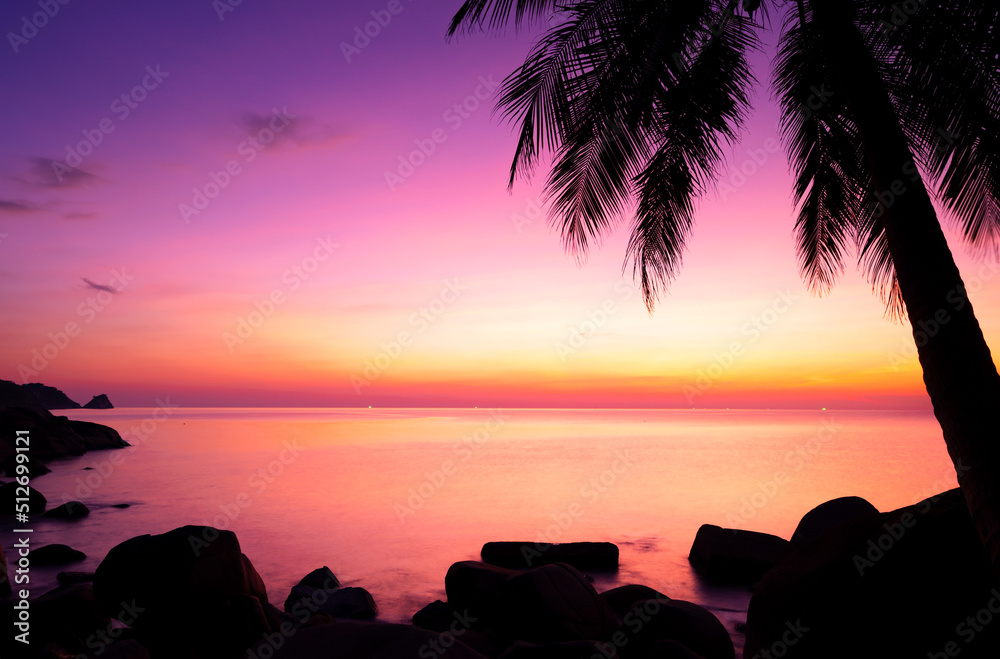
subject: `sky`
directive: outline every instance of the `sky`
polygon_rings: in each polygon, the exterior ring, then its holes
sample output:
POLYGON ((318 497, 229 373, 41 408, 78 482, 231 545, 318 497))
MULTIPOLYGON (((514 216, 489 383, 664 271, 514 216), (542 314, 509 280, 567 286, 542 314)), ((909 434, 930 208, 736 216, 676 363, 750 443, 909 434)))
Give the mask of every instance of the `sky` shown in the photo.
MULTIPOLYGON (((536 31, 445 40, 446 25, 461 2, 212 0, 149 1, 9 0, 0 7, 0 300, 0 379, 56 385, 81 402, 105 392, 117 406, 155 406, 158 398, 186 406, 241 406, 929 408, 909 327, 885 320, 881 303, 854 267, 825 298, 810 294, 798 272, 793 235, 794 212, 788 163, 777 145, 777 109, 767 85, 773 48, 767 47, 752 60, 760 85, 743 139, 728 149, 720 187, 702 197, 680 275, 649 315, 624 264, 627 221, 581 264, 563 250, 559 235, 548 226, 542 188, 545 170, 507 190, 506 180, 514 145, 513 129, 494 113, 496 87, 524 59, 536 31)), ((1000 345, 1000 280, 993 262, 974 257, 950 228, 947 233, 989 344, 1000 345)))

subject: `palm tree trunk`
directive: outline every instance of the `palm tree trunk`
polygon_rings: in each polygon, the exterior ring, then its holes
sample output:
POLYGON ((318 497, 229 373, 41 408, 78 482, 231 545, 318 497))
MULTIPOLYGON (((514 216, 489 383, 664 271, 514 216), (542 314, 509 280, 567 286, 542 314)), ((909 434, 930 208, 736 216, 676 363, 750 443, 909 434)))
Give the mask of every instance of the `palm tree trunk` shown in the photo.
POLYGON ((843 94, 857 121, 863 147, 877 191, 891 193, 891 204, 885 204, 882 220, 889 249, 896 271, 900 290, 913 331, 925 384, 978 534, 996 573, 1000 577, 1000 414, 1000 378, 972 308, 927 191, 914 166, 914 158, 874 62, 855 23, 855 3, 843 0, 811 0, 809 4, 833 72, 834 94, 843 94))

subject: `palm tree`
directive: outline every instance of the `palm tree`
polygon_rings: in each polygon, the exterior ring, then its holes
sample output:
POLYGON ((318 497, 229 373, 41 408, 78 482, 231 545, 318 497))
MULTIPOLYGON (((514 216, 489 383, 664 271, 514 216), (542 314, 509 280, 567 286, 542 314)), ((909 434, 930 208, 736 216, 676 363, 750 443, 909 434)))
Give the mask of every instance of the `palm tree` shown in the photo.
POLYGON ((794 2, 736 0, 467 0, 452 20, 449 34, 550 20, 525 61, 501 85, 499 103, 505 117, 520 125, 509 183, 530 174, 544 152, 554 157, 546 184, 551 216, 570 252, 584 256, 590 241, 614 227, 628 210, 634 213, 627 257, 650 309, 676 273, 693 220, 695 200, 712 187, 722 163, 721 147, 736 140, 748 109, 752 77, 746 58, 777 11, 782 32, 773 83, 782 107, 782 136, 795 174, 796 234, 801 271, 810 288, 821 294, 836 282, 851 246, 856 246, 859 265, 886 302, 888 315, 910 320, 926 385, 972 517, 996 573, 1000 576, 1000 379, 925 186, 929 185, 974 248, 996 254, 1000 220, 1000 7, 987 0, 798 0, 794 2))

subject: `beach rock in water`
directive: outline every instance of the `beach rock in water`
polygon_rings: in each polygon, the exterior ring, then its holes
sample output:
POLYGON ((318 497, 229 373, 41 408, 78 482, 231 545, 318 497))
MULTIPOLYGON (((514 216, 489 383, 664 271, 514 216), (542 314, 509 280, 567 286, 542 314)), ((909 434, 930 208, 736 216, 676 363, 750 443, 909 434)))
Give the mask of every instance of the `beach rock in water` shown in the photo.
POLYGON ((699 528, 689 554, 690 563, 704 576, 711 581, 728 584, 746 584, 755 582, 791 551, 791 545, 787 540, 773 535, 751 531, 723 528, 713 525, 705 524, 699 528))
POLYGON ((90 512, 86 505, 78 501, 70 501, 45 512, 43 516, 47 518, 52 518, 68 520, 73 520, 82 518, 87 516, 90 512))
POLYGON ((513 638, 540 644, 579 640, 606 640, 619 628, 614 613, 582 573, 567 564, 553 564, 532 569, 510 578, 503 586, 503 599, 509 633, 513 638))
POLYGON ((637 602, 652 599, 670 600, 668 596, 645 585, 628 584, 600 593, 600 597, 608 604, 618 619, 622 620, 637 602))
POLYGON ((344 587, 331 592, 326 602, 321 605, 320 612, 326 613, 336 618, 361 619, 366 619, 374 617, 378 610, 375 600, 369 592, 363 588, 357 587, 344 587))
POLYGON ((57 580, 59 584, 65 586, 83 583, 92 583, 94 578, 94 572, 65 571, 57 574, 57 580))
POLYGON ((100 394, 95 396, 87 403, 83 407, 87 409, 112 409, 113 406, 106 394, 100 394))
POLYGON ((185 526, 160 535, 145 535, 132 538, 111 549, 94 574, 94 595, 105 613, 113 615, 123 602, 132 602, 144 610, 133 626, 144 645, 154 650, 151 654, 184 656, 193 646, 206 656, 235 657, 243 653, 250 642, 260 638, 260 634, 273 632, 281 623, 267 602, 265 585, 249 560, 242 552, 235 533, 202 526, 185 526), (185 634, 177 634, 178 629, 186 630, 185 634))
POLYGON ((12 477, 23 475, 27 475, 32 478, 51 473, 51 470, 41 462, 25 454, 19 455, 11 455, 4 459, 1 467, 5 476, 12 477), (19 472, 18 465, 25 465, 19 472))
MULTIPOLYGON (((15 481, 0 486, 0 516, 13 516, 18 509, 15 506, 19 503, 15 500, 21 497, 23 493, 23 486, 18 485, 15 481)), ((28 512, 29 516, 39 515, 43 513, 47 504, 47 500, 40 492, 28 486, 28 512)))
POLYGON ((448 602, 458 610, 467 611, 474 617, 483 618, 486 624, 491 624, 499 618, 502 611, 502 602, 503 588, 507 580, 521 572, 474 561, 464 561, 453 564, 449 569, 444 580, 448 602))
POLYGON ((661 641, 671 641, 690 649, 694 653, 706 659, 734 659, 735 649, 727 629, 714 614, 699 605, 682 600, 646 600, 636 603, 626 617, 625 627, 628 631, 629 650, 650 650, 658 644, 665 651, 661 641))
POLYGON ((565 563, 580 569, 617 569, 619 564, 619 549, 615 544, 606 542, 578 542, 545 545, 531 542, 488 542, 482 548, 481 555, 484 562, 502 567, 518 569, 526 569, 554 563, 565 563))
POLYGON ((796 548, 802 548, 824 533, 840 524, 862 517, 878 516, 879 510, 863 498, 851 496, 834 499, 826 502, 812 509, 802 517, 790 540, 791 544, 796 548))
POLYGON ((314 570, 301 579, 297 585, 310 587, 330 591, 334 590, 340 586, 339 580, 327 565, 314 570))
POLYGON ((997 658, 1000 654, 1000 590, 996 588, 989 562, 975 532, 962 493, 957 488, 917 504, 873 517, 864 516, 840 525, 788 557, 759 582, 749 605, 744 655, 750 658, 766 651, 776 656, 776 648, 788 659, 823 659, 901 657, 952 657, 960 654, 961 659, 997 658))
POLYGON ((28 558, 31 564, 35 566, 53 566, 66 564, 81 561, 86 558, 86 554, 82 551, 76 550, 64 544, 48 544, 29 551, 28 558))
MULTIPOLYGON (((463 643, 460 637, 446 637, 436 633, 406 625, 347 621, 300 630, 282 639, 281 647, 274 651, 272 659, 388 659, 430 657, 437 659, 485 659, 485 655, 476 652, 463 643)), ((263 657, 272 655, 264 647, 275 649, 266 640, 251 648, 249 656, 263 657)))
POLYGON ((643 656, 646 659, 705 659, 703 656, 695 652, 683 644, 673 641, 660 640, 653 643, 646 651, 643 656))

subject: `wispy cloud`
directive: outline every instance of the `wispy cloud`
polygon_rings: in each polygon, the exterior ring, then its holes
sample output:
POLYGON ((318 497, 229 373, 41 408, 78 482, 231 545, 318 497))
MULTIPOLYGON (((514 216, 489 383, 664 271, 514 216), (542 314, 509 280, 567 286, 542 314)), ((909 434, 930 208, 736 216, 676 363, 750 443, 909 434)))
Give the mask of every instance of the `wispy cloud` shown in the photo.
POLYGON ((96 183, 100 180, 98 176, 78 168, 69 168, 64 162, 42 157, 32 157, 30 161, 30 165, 24 175, 15 179, 34 187, 39 187, 48 189, 73 188, 96 183))
POLYGON ((92 281, 87 278, 82 278, 82 281, 84 281, 88 287, 98 291, 108 292, 114 295, 118 295, 119 291, 112 287, 107 285, 98 284, 92 281))
POLYGON ((39 211, 38 207, 26 202, 0 199, 0 213, 13 214, 24 214, 33 213, 39 211))

